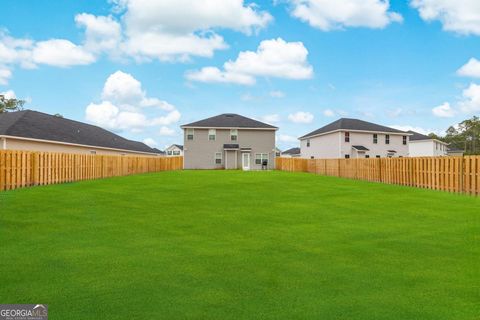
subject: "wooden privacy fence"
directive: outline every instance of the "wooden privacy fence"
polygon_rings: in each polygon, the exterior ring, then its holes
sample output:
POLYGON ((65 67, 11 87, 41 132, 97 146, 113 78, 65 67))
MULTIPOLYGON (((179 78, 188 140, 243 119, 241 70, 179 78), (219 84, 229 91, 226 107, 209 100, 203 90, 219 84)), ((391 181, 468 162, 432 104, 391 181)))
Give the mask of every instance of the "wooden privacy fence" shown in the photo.
POLYGON ((116 156, 72 154, 60 153, 0 150, 0 191, 5 190, 10 190, 30 186, 55 184, 60 183, 104 178, 108 177, 129 175, 141 173, 174 170, 178 170, 183 168, 183 157, 128 156, 116 156))
POLYGON ((291 158, 276 158, 276 170, 299 172, 307 172, 324 175, 402 185, 476 195, 480 195, 480 156, 466 156, 464 157, 431 157, 409 158, 387 158, 355 159, 313 159, 291 158))

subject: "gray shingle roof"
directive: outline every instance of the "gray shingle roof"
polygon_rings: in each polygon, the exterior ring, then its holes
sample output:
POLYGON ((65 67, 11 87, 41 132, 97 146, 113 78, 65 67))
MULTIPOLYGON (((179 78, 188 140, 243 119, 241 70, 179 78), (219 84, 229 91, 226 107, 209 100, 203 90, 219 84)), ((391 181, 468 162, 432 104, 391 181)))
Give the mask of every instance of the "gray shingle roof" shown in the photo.
POLYGON ((236 114, 228 114, 223 114, 212 117, 198 121, 183 125, 181 127, 193 127, 216 128, 243 128, 274 129, 278 129, 277 127, 249 118, 236 114))
POLYGON ((93 146, 127 150, 151 153, 158 153, 157 151, 149 147, 143 143, 126 139, 111 132, 96 126, 35 111, 29 110, 4 113, 0 113, 0 135, 12 136, 61 142, 93 146))
POLYGON ((346 118, 342 118, 338 120, 326 125, 303 136, 299 138, 302 139, 320 134, 338 130, 348 130, 371 131, 383 132, 396 133, 406 133, 406 132, 392 128, 380 125, 357 119, 346 118))
POLYGON ((369 149, 364 146, 360 145, 353 145, 352 147, 357 150, 360 151, 369 151, 369 149))
POLYGON ((296 147, 294 148, 292 148, 287 150, 281 153, 284 154, 289 154, 291 155, 300 154, 300 148, 296 147))
POLYGON ((413 134, 411 135, 409 140, 411 141, 422 140, 432 140, 434 139, 426 135, 421 134, 417 132, 411 131, 411 130, 407 132, 413 134))

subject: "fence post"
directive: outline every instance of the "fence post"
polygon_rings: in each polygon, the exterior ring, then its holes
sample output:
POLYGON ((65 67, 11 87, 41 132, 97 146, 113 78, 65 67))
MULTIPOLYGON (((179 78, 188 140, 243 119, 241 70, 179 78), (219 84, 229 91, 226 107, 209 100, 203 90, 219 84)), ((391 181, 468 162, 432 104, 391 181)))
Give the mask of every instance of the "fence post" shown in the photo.
POLYGON ((33 152, 32 155, 32 169, 33 181, 33 185, 36 186, 39 184, 39 153, 37 152, 33 152))
POLYGON ((460 163, 460 193, 465 193, 464 184, 464 171, 465 161, 465 157, 462 155, 460 163))

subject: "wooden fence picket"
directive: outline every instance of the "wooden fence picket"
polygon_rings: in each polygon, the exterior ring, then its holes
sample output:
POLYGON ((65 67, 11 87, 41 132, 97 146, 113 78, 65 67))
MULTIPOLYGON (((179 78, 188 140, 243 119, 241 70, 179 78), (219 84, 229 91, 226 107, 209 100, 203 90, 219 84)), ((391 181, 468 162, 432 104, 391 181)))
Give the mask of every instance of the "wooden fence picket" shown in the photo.
POLYGON ((0 191, 9 190, 30 186, 54 184, 84 180, 89 180, 108 177, 129 175, 141 173, 153 172, 167 170, 180 170, 183 166, 183 161, 182 157, 171 157, 115 156, 71 154, 59 153, 0 150, 0 191))
POLYGON ((324 175, 402 185, 459 193, 465 193, 475 195, 480 195, 480 156, 466 156, 464 157, 430 157, 408 158, 342 159, 318 159, 286 158, 280 157, 276 158, 276 169, 285 171, 298 172, 307 172, 324 175))

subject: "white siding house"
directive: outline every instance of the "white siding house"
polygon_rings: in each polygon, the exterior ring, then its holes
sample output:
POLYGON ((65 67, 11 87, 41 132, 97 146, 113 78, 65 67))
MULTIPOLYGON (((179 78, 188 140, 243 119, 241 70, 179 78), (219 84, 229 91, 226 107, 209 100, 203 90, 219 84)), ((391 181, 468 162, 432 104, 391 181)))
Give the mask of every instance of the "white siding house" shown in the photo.
POLYGON ((408 145, 410 133, 364 121, 355 119, 342 118, 323 127, 305 135, 299 138, 300 142, 302 158, 316 159, 343 158, 404 157, 408 157, 408 145))
POLYGON ((409 148, 409 157, 417 157, 430 156, 434 157, 441 156, 446 156, 448 149, 448 144, 444 142, 419 133, 412 131, 408 131, 413 135, 410 137, 409 148))
POLYGON ((167 157, 178 156, 183 156, 183 146, 181 145, 173 144, 165 150, 165 154, 167 157))

